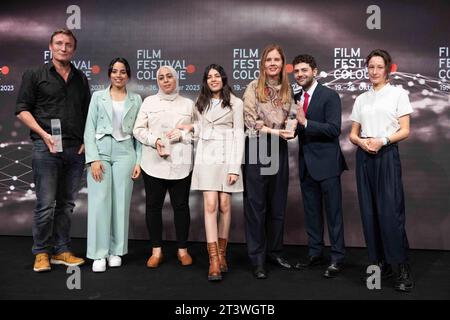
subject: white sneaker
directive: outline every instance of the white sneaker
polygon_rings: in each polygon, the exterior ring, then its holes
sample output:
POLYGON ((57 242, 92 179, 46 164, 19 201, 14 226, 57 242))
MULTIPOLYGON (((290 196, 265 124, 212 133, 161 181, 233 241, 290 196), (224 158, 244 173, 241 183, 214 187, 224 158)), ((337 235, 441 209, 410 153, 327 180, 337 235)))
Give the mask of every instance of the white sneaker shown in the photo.
POLYGON ((95 272, 105 272, 106 270, 106 260, 107 259, 104 258, 100 259, 94 260, 92 267, 92 271, 95 272))
POLYGON ((120 267, 122 263, 121 257, 116 255, 112 255, 108 256, 108 263, 109 267, 120 267))

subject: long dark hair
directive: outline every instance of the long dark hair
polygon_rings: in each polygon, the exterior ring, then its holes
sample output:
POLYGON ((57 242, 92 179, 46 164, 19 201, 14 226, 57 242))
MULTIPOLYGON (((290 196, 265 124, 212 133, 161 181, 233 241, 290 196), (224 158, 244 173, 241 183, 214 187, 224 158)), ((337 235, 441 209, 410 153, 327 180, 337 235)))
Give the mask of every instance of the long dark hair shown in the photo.
POLYGON ((222 66, 215 64, 211 64, 206 67, 203 77, 202 87, 198 98, 196 102, 196 106, 201 115, 209 104, 212 97, 212 93, 207 83, 209 73, 211 69, 218 71, 221 77, 223 86, 220 93, 220 96, 222 100, 222 106, 223 108, 227 107, 231 108, 232 107, 230 102, 232 91, 231 87, 228 84, 227 76, 222 66))

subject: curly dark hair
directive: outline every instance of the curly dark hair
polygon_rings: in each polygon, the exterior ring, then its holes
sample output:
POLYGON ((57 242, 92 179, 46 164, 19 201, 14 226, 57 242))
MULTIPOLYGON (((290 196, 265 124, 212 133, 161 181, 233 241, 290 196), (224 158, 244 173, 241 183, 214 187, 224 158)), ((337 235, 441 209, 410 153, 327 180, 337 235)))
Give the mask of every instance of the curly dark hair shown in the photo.
POLYGON ((309 65, 313 70, 316 69, 317 69, 317 65, 316 61, 314 57, 308 54, 301 54, 297 56, 296 56, 293 61, 292 64, 294 67, 296 64, 303 63, 309 64, 309 65))

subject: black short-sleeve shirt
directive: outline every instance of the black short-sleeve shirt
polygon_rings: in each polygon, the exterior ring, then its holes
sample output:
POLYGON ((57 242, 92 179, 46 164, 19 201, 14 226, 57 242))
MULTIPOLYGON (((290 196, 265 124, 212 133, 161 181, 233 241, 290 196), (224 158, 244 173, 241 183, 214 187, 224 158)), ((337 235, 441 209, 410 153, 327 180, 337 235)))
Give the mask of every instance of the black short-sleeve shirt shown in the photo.
MULTIPOLYGON (((29 111, 33 116, 39 125, 47 132, 51 135, 51 119, 60 119, 63 142, 63 146, 76 146, 83 143, 83 134, 91 95, 87 78, 81 71, 77 69, 71 64, 71 70, 67 82, 58 74, 53 64, 50 62, 38 68, 26 71, 23 76, 21 86, 18 95, 15 114, 17 115, 23 111, 29 111)), ((41 139, 39 135, 30 130, 30 136, 32 140, 41 139)))

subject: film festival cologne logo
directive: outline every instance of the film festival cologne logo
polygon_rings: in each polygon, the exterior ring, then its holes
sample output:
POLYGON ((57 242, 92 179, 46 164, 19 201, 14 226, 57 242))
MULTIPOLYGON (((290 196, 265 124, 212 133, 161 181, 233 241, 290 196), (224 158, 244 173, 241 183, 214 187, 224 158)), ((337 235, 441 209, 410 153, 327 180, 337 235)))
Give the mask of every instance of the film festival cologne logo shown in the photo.
MULTIPOLYGON (((70 62, 79 70, 83 72, 86 76, 90 83, 91 90, 95 91, 96 90, 101 90, 105 89, 105 84, 92 84, 91 81, 95 81, 95 76, 99 74, 102 71, 100 66, 96 64, 89 59, 75 59, 70 62)), ((51 61, 52 57, 51 51, 47 50, 44 50, 43 55, 44 59, 44 63, 48 63, 51 61)))
POLYGON ((337 92, 354 91, 364 91, 369 89, 367 85, 368 77, 367 69, 365 67, 365 59, 361 55, 361 48, 355 48, 333 48, 333 55, 334 59, 333 64, 333 70, 328 73, 321 73, 320 76, 325 79, 331 72, 332 80, 327 84, 337 92))
MULTIPOLYGON (((328 72, 321 71, 320 76, 322 79, 331 78, 324 84, 340 93, 354 93, 368 91, 371 87, 370 82, 368 79, 368 71, 365 65, 365 59, 360 47, 352 47, 348 48, 333 48, 333 55, 334 59, 333 66, 333 70, 328 72)), ((430 97, 435 95, 440 91, 445 96, 440 96, 445 98, 450 91, 450 49, 447 45, 438 47, 437 72, 437 79, 428 77, 421 75, 399 70, 399 64, 393 63, 390 70, 394 84, 405 89, 410 93, 424 97, 430 97)), ((356 95, 351 96, 356 98, 356 95)))
MULTIPOLYGON (((234 80, 233 89, 235 93, 243 92, 248 84, 252 81, 258 79, 260 75, 259 67, 261 62, 260 57, 260 50, 257 48, 232 48, 232 79, 234 80)), ((286 64, 286 73, 293 73, 293 68, 292 64, 286 64)))
POLYGON ((450 82, 449 84, 450 76, 450 52, 449 47, 440 46, 438 50, 439 50, 438 66, 439 66, 438 73, 438 77, 440 81, 439 83, 440 85, 440 90, 446 92, 450 92, 450 82))
MULTIPOLYGON (((369 80, 368 71, 365 65, 365 56, 362 56, 360 47, 350 47, 348 48, 333 48, 333 70, 328 72, 321 71, 320 77, 324 79, 331 75, 331 79, 326 84, 326 85, 338 92, 361 92, 369 90, 371 87, 369 80)), ((397 72, 398 66, 394 62, 391 67, 391 73, 397 72)))
POLYGON ((247 84, 252 81, 259 78, 259 67, 260 63, 259 50, 258 48, 233 48, 232 53, 232 78, 235 83, 233 86, 233 90, 237 93, 245 90, 247 84))
MULTIPOLYGON (((136 54, 136 79, 140 81, 146 81, 147 83, 151 80, 156 82, 158 69, 163 66, 170 66, 174 68, 178 74, 180 91, 189 92, 200 92, 200 84, 190 84, 186 83, 180 84, 184 81, 188 80, 188 75, 196 73, 197 67, 193 64, 188 64, 187 59, 173 59, 167 58, 163 55, 163 51, 160 47, 156 49, 137 49, 136 54)), ((147 85, 138 85, 137 89, 142 92, 147 91, 158 91, 158 88, 156 84, 151 84, 147 85)))

